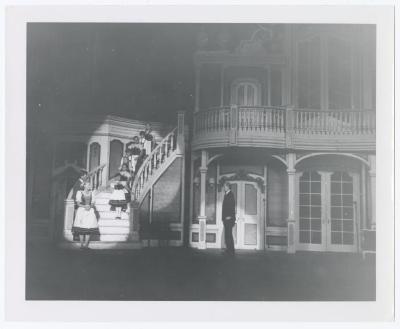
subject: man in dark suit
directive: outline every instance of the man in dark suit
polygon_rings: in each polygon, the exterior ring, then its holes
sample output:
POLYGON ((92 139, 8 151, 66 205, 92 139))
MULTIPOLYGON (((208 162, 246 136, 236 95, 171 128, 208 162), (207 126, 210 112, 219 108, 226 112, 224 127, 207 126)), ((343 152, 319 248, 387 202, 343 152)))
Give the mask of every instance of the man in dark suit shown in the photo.
POLYGON ((235 224, 236 219, 235 208, 236 208, 235 203, 235 198, 231 190, 231 186, 229 182, 225 182, 224 189, 225 193, 222 206, 222 219, 224 226, 225 237, 226 249, 227 247, 226 253, 229 255, 235 255, 234 242, 232 233, 232 229, 235 224))

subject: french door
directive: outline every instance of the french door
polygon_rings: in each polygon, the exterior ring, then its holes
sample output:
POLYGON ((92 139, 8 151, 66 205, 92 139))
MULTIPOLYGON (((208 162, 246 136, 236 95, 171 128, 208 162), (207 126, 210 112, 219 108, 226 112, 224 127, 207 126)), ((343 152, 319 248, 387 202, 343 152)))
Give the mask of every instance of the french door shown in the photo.
POLYGON ((262 212, 260 191, 256 183, 244 181, 235 181, 231 183, 231 190, 234 195, 236 203, 236 224, 233 228, 233 235, 236 249, 261 249, 261 210, 262 212))
POLYGON ((298 221, 297 225, 298 239, 298 250, 304 250, 327 251, 356 251, 358 240, 358 206, 359 202, 358 179, 358 175, 356 174, 338 171, 334 172, 311 171, 300 174, 298 188, 298 221))

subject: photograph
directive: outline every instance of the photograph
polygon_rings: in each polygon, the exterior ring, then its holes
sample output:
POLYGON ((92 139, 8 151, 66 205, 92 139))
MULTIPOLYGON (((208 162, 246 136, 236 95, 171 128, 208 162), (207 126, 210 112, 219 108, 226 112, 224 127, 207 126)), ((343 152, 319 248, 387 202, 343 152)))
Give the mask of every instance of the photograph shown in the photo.
POLYGON ((45 20, 26 22, 26 162, 26 187, 12 197, 27 201, 12 211, 18 212, 25 208, 26 229, 18 233, 25 237, 25 300, 32 301, 307 301, 321 302, 376 301, 376 232, 385 218, 376 216, 376 114, 382 110, 377 104, 377 24, 347 23, 207 22, 56 22, 45 20))

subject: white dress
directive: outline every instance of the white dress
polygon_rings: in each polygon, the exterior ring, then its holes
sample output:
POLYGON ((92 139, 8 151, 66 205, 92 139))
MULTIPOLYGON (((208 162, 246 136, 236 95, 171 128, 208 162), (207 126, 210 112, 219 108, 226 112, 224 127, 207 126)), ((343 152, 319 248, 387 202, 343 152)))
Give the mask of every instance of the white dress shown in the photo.
POLYGON ((144 147, 146 155, 146 156, 150 155, 150 154, 152 150, 151 151, 152 141, 150 140, 145 140, 144 143, 144 147))
POLYGON ((78 205, 78 209, 77 209, 72 229, 73 233, 81 234, 85 234, 98 233, 98 223, 94 208, 92 205, 93 196, 92 192, 86 193, 83 191, 78 191, 76 195, 76 201, 78 205), (85 205, 91 205, 89 210, 86 209, 85 205))

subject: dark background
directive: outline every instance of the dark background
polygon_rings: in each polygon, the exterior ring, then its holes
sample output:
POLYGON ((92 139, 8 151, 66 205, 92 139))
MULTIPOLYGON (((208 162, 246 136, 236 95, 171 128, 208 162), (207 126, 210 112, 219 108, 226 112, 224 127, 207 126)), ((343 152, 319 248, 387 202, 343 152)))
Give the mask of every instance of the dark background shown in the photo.
POLYGON ((27 108, 28 120, 37 114, 44 116, 62 114, 66 115, 83 114, 112 114, 134 119, 175 123, 177 111, 182 110, 190 112, 194 109, 194 66, 193 55, 197 48, 197 37, 201 31, 207 33, 209 48, 214 49, 218 48, 218 32, 229 30, 231 51, 240 39, 248 39, 259 24, 203 24, 181 23, 27 23, 27 108))
POLYGON ((68 113, 73 115, 77 113, 113 114, 136 119, 163 121, 170 121, 171 114, 179 110, 186 110, 193 107, 194 72, 193 55, 196 45, 196 35, 199 27, 195 24, 185 24, 184 28, 179 24, 136 24, 30 23, 27 29, 27 107, 29 115, 37 113, 44 114, 68 113))

